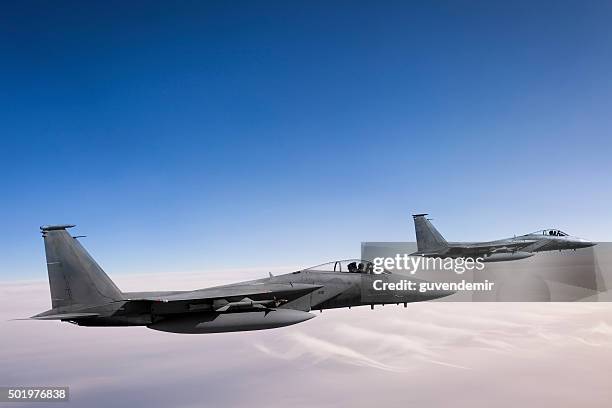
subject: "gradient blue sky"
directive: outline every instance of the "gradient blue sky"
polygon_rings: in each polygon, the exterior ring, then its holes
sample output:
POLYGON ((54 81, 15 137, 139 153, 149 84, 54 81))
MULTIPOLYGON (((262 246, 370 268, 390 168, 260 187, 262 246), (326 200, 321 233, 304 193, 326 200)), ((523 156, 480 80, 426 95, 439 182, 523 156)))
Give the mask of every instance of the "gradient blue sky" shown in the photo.
POLYGON ((359 255, 360 241, 414 240, 411 212, 431 212, 440 231, 451 240, 491 239, 552 226, 595 240, 610 240, 612 197, 612 4, 608 2, 300 2, 22 2, 0 4, 0 156, 1 192, 0 280, 46 279, 43 245, 37 226, 47 223, 77 223, 75 233, 89 236, 82 241, 110 274, 237 268, 267 265, 300 266, 359 255))

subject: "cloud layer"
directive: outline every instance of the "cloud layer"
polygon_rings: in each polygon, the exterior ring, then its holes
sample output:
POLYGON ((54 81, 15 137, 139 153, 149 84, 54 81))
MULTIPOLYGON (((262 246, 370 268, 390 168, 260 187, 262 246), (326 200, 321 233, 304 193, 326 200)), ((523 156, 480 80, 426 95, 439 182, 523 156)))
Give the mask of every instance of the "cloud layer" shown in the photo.
MULTIPOLYGON (((72 405, 94 407, 134 405, 191 407, 210 406, 353 406, 362 407, 383 404, 390 406, 411 406, 415 404, 481 407, 552 406, 608 406, 610 398, 609 368, 612 364, 612 311, 607 303, 430 303, 411 304, 406 308, 393 306, 327 311, 304 323, 286 328, 255 332, 204 335, 179 335, 152 331, 145 328, 86 328, 58 322, 6 321, 13 318, 29 316, 49 308, 48 286, 43 282, 0 284, 0 385, 67 385, 71 387, 72 405)), ((124 290, 181 289, 208 286, 197 274, 124 277, 116 283, 124 290)), ((229 281, 246 277, 231 273, 225 276, 229 281)))

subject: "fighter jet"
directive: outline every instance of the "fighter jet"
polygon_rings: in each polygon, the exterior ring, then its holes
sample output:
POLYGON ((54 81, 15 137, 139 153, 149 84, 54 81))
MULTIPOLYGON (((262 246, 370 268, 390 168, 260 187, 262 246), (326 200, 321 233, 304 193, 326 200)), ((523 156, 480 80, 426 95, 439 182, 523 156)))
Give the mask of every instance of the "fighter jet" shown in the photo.
POLYGON ((143 292, 121 292, 76 238, 66 231, 75 225, 40 226, 44 240, 52 308, 30 318, 40 320, 59 320, 83 326, 144 326, 155 330, 177 333, 212 333, 266 329, 286 326, 306 321, 314 317, 310 311, 346 307, 392 303, 396 304, 428 300, 451 295, 452 291, 428 291, 423 293, 416 291, 376 291, 378 285, 402 282, 402 276, 389 273, 374 274, 372 263, 360 260, 338 261, 281 275, 227 285, 189 291, 143 292))
POLYGON ((429 214, 413 214, 417 244, 417 252, 410 255, 441 258, 464 258, 469 257, 474 258, 481 257, 483 262, 493 262, 517 260, 531 257, 537 252, 559 250, 574 250, 593 246, 596 244, 587 240, 571 236, 557 229, 546 229, 515 237, 485 242, 447 242, 426 216, 429 214))

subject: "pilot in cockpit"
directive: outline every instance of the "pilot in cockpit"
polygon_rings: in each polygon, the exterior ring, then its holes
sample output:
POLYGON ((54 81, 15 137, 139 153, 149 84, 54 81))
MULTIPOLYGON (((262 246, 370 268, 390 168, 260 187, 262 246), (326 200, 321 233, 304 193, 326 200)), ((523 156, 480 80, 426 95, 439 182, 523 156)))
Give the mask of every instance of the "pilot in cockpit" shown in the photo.
POLYGON ((360 262, 358 265, 357 269, 357 273, 363 273, 365 272, 365 268, 364 264, 360 262))
POLYGON ((352 262, 347 265, 348 271, 350 273, 356 273, 357 271, 357 266, 356 262, 352 262))

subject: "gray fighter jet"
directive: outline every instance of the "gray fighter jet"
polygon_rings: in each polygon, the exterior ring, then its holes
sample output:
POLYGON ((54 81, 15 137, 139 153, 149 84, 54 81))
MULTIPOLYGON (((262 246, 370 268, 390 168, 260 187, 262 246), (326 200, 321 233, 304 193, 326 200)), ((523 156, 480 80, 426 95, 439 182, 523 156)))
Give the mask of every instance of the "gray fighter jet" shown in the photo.
POLYGON ((401 282, 403 277, 386 271, 382 274, 374 274, 371 262, 357 260, 339 261, 282 275, 233 284, 189 291, 122 293, 75 237, 66 231, 75 225, 42 226, 51 296, 52 309, 32 317, 39 320, 60 320, 84 326, 146 326, 155 330, 178 333, 209 333, 265 329, 286 326, 306 321, 316 316, 309 311, 356 306, 393 303, 397 304, 434 299, 450 295, 450 291, 428 291, 423 293, 415 291, 380 291, 375 289, 381 285, 401 282))
POLYGON ((596 244, 587 240, 571 236, 557 229, 547 229, 515 237, 485 242, 447 242, 428 219, 426 214, 413 214, 418 251, 410 255, 418 255, 428 257, 437 257, 462 258, 469 257, 474 258, 481 257, 484 262, 492 262, 518 260, 533 256, 537 252, 559 250, 574 250, 593 246, 596 244))

